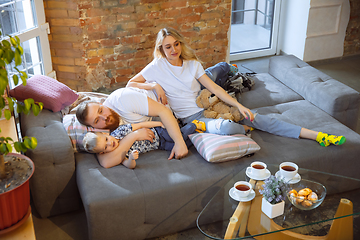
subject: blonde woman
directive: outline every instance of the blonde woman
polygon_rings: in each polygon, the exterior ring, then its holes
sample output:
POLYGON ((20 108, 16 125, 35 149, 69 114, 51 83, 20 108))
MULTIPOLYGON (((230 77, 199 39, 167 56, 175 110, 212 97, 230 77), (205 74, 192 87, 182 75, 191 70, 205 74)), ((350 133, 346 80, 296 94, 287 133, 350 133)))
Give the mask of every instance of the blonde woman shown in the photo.
POLYGON ((153 54, 154 58, 140 73, 135 76, 128 82, 127 87, 136 87, 141 89, 156 90, 158 101, 164 104, 169 103, 177 118, 185 124, 189 123, 196 119, 206 123, 206 132, 221 134, 229 134, 244 133, 251 127, 277 135, 294 138, 305 138, 318 141, 322 146, 327 146, 331 144, 340 145, 344 143, 346 139, 342 136, 336 136, 314 131, 266 116, 254 113, 227 94, 225 90, 220 87, 216 84, 206 75, 201 63, 194 52, 184 40, 183 36, 174 29, 170 28, 163 28, 158 32, 153 54), (198 107, 195 101, 201 86, 201 84, 226 103, 238 108, 245 118, 238 123, 229 120, 219 119, 208 119, 203 116, 204 109, 198 107))

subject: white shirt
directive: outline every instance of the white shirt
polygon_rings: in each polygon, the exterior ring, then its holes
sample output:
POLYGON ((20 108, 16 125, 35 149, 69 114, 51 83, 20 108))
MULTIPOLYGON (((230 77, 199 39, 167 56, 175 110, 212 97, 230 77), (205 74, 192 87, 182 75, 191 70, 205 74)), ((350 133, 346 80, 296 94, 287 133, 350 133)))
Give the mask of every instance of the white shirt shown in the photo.
POLYGON ((161 58, 159 59, 155 59, 139 73, 145 78, 146 82, 156 82, 163 88, 171 108, 174 112, 177 118, 184 118, 203 110, 196 105, 196 98, 200 90, 201 86, 197 79, 206 73, 199 61, 194 60, 184 61, 182 66, 174 66, 169 63, 166 58, 161 58))
POLYGON ((157 101, 156 95, 153 91, 135 88, 120 88, 110 94, 103 104, 108 107, 109 107, 119 114, 121 118, 120 125, 130 123, 135 123, 147 121, 151 121, 151 117, 147 116, 149 111, 148 110, 148 101, 147 97, 157 101))

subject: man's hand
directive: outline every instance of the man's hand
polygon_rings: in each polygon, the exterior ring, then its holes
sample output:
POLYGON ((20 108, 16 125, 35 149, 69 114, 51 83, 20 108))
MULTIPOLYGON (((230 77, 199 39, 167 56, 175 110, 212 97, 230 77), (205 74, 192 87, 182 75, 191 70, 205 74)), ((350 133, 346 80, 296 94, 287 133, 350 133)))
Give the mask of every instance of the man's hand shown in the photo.
POLYGON ((152 131, 148 128, 142 128, 140 129, 139 129, 133 132, 134 133, 136 134, 136 140, 140 141, 141 140, 150 140, 148 141, 153 142, 153 140, 155 137, 155 135, 153 131, 152 131))
POLYGON ((169 160, 170 160, 175 156, 176 159, 180 159, 184 157, 188 154, 188 149, 186 145, 184 144, 186 143, 179 145, 181 144, 177 145, 175 142, 175 144, 168 159, 169 160))

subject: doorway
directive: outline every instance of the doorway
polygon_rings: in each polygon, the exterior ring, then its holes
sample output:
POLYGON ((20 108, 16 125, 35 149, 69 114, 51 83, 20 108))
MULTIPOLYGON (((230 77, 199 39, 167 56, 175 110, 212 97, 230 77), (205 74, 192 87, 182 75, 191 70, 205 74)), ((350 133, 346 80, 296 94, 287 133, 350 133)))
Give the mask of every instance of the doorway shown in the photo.
POLYGON ((280 10, 280 4, 281 0, 233 0, 232 3, 231 26, 230 49, 230 61, 234 61, 249 58, 260 57, 270 55, 275 55, 277 52, 277 40, 280 10))

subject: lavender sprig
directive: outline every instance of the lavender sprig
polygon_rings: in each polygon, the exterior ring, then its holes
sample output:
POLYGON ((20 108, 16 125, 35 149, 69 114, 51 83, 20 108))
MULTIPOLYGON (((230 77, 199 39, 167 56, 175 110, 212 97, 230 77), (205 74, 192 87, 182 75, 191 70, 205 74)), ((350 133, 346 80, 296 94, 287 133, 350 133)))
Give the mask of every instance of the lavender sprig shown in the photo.
POLYGON ((266 200, 272 204, 275 204, 280 202, 284 200, 287 193, 290 189, 289 184, 284 181, 284 179, 279 179, 272 175, 269 178, 264 181, 264 185, 262 185, 263 189, 258 190, 263 196, 266 200))

